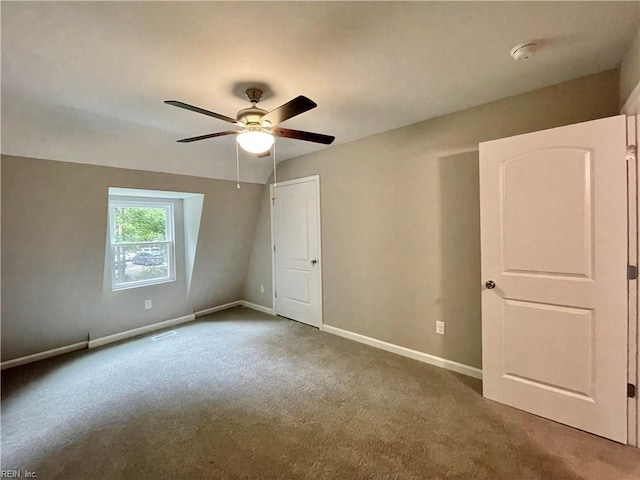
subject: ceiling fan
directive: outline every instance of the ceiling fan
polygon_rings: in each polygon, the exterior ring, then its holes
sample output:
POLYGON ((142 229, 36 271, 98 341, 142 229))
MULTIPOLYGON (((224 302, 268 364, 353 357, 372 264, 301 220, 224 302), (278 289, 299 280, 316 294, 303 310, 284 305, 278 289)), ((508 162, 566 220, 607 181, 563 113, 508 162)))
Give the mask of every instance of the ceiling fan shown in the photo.
POLYGON ((261 157, 268 156, 275 137, 288 138, 329 145, 335 140, 334 136, 276 127, 281 123, 295 116, 315 108, 317 104, 305 96, 299 96, 269 112, 256 106, 263 94, 262 90, 255 88, 246 89, 246 95, 252 106, 241 110, 236 114, 236 119, 175 100, 168 100, 164 103, 174 106, 216 118, 233 124, 242 129, 238 130, 230 130, 176 140, 181 143, 187 143, 227 135, 238 135, 237 142, 245 151, 256 154, 261 157))

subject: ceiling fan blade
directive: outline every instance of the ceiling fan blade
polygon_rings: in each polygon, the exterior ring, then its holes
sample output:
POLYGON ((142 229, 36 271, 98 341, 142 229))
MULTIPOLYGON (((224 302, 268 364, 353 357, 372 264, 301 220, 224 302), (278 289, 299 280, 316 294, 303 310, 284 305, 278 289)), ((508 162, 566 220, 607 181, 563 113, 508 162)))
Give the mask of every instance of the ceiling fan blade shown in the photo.
POLYGON ((167 100, 163 103, 177 107, 192 111, 198 113, 216 118, 233 124, 242 125, 242 123, 233 118, 194 106, 179 101, 173 100, 167 100))
POLYGON ((280 128, 272 128, 271 131, 272 135, 279 137, 301 140, 329 145, 335 140, 335 137, 327 135, 309 132, 280 128))
POLYGON ((285 121, 293 117, 317 107, 317 104, 308 98, 301 95, 286 103, 266 114, 261 118, 261 122, 268 121, 273 126, 285 121))
POLYGON ((182 143, 187 143, 216 137, 228 135, 240 133, 239 131, 226 131, 209 134, 177 140, 177 142, 182 143))

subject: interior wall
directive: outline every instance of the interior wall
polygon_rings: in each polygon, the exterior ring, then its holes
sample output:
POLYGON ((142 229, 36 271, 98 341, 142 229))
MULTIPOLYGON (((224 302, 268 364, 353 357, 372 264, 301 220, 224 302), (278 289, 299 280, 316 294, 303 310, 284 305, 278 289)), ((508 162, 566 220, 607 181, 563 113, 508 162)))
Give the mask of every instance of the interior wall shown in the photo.
POLYGON ((270 189, 267 185, 262 195, 260 211, 251 256, 244 289, 244 300, 259 305, 272 307, 272 294, 273 296, 271 273, 272 266, 271 247, 271 233, 270 216, 271 212, 270 189))
POLYGON ((640 26, 632 41, 628 47, 623 59, 620 69, 620 106, 624 105, 634 91, 640 84, 640 26))
POLYGON ((190 314, 196 311, 241 299, 263 193, 265 185, 246 183, 238 191, 235 182, 196 177, 2 155, 2 198, 2 361, 7 360, 119 332, 190 314), (104 272, 106 248, 108 187, 177 191, 205 194, 191 286, 187 289, 184 273, 175 282, 111 292, 109 275, 104 272), (153 299, 153 309, 144 310, 144 299, 153 299))
MULTIPOLYGON (((495 102, 320 151, 310 155, 282 162, 278 167, 278 181, 320 174, 323 265, 323 303, 325 324, 472 366, 481 368, 480 250, 478 156, 478 142, 615 115, 619 107, 619 71, 612 70, 495 102), (446 321, 446 336, 435 334, 435 320, 446 321)), ((261 213, 245 290, 246 299, 272 308, 272 281, 268 195, 263 195, 261 213), (260 284, 265 285, 266 294, 258 294, 260 284)))

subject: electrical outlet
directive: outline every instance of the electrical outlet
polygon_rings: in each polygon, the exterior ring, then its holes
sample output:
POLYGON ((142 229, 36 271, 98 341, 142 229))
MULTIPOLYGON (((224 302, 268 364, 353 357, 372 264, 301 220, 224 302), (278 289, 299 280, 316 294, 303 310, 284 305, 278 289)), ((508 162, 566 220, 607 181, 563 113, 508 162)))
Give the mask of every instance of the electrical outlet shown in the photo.
POLYGON ((265 291, 264 285, 260 285, 260 293, 264 293, 265 291))
POLYGON ((152 300, 150 299, 146 299, 144 303, 144 308, 147 309, 151 309, 152 307, 152 300))
POLYGON ((445 335, 445 322, 441 321, 436 321, 436 333, 441 335, 445 335))

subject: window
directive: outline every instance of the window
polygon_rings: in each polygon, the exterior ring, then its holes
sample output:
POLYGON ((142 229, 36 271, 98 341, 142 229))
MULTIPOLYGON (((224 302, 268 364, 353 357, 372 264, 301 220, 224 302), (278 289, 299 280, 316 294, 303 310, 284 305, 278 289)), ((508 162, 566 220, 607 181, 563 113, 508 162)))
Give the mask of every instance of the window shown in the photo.
POLYGON ((174 209, 173 204, 165 200, 141 199, 123 200, 110 197, 109 210, 110 261, 111 267, 112 289, 115 290, 174 281, 175 277, 174 209))

